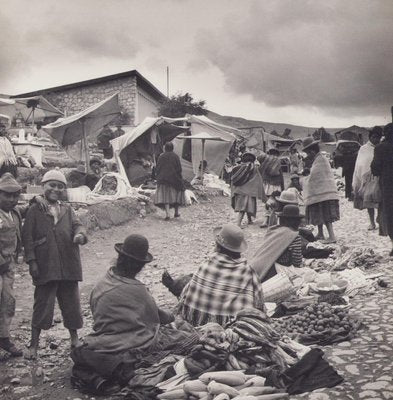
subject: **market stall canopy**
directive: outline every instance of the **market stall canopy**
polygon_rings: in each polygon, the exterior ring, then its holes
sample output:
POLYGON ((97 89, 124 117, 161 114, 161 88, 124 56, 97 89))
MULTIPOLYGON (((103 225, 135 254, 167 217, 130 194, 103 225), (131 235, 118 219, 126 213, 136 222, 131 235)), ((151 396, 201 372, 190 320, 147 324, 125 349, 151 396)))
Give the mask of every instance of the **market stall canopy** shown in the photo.
POLYGON ((57 141, 61 146, 66 147, 74 144, 82 139, 85 131, 87 136, 93 135, 97 136, 100 130, 105 125, 112 121, 116 116, 120 114, 120 108, 118 100, 118 92, 106 99, 95 104, 80 112, 71 116, 57 119, 56 121, 42 127, 45 131, 57 141))
POLYGON ((52 123, 42 127, 45 131, 59 143, 72 158, 86 161, 86 171, 89 171, 89 156, 87 138, 93 136, 94 141, 104 126, 112 121, 116 116, 120 115, 120 108, 118 100, 119 93, 116 93, 106 99, 89 107, 81 112, 71 116, 59 119, 52 123), (80 141, 79 152, 76 148, 80 141))
POLYGON ((15 117, 19 112, 21 114, 25 122, 31 122, 34 124, 35 121, 41 121, 47 117, 51 117, 62 116, 63 112, 58 109, 42 96, 36 96, 32 97, 8 99, 0 98, 0 112, 7 115, 11 118, 15 117))
MULTIPOLYGON (((232 141, 227 139, 224 139, 219 136, 213 136, 205 132, 202 132, 195 135, 187 136, 178 136, 177 139, 193 140, 197 140, 200 141, 201 145, 201 161, 206 160, 205 155, 205 144, 206 140, 226 142, 228 143, 232 143, 232 141)), ((200 163, 201 171, 201 181, 203 185, 204 169, 204 163, 202 162, 200 163)))
POLYGON ((201 141, 188 140, 177 139, 176 137, 185 130, 189 130, 191 136, 203 132, 207 133, 214 137, 218 137, 224 140, 214 141, 209 141, 206 145, 205 158, 208 164, 209 170, 219 176, 230 149, 237 136, 240 136, 240 130, 217 123, 204 116, 186 115, 185 117, 179 118, 157 117, 158 118, 147 117, 141 124, 118 138, 112 140, 111 142, 120 173, 127 174, 130 181, 133 179, 129 166, 133 163, 138 154, 145 152, 153 156, 157 155, 162 152, 162 145, 165 141, 173 140, 175 154, 178 154, 181 160, 183 169, 183 177, 190 181, 197 172, 201 159, 201 141), (161 140, 161 146, 158 145, 161 140))

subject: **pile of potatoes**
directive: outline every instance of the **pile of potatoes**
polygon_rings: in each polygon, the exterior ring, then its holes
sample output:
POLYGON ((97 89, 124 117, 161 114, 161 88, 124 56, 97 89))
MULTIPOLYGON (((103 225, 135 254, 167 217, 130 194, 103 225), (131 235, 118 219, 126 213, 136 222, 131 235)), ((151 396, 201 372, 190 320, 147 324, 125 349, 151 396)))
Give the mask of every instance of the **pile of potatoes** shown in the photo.
POLYGON ((281 391, 273 387, 265 386, 265 378, 255 375, 247 375, 240 371, 216 371, 202 374, 198 379, 187 381, 157 396, 161 400, 179 399, 226 400, 281 400, 289 398, 288 394, 281 391))

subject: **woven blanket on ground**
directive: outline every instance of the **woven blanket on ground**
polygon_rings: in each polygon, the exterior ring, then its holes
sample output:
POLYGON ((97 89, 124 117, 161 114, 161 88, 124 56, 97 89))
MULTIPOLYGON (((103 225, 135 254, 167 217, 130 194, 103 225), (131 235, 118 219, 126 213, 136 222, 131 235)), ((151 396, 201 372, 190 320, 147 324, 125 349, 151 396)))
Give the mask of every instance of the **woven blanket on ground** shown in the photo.
POLYGON ((339 198, 336 185, 331 167, 327 158, 320 153, 318 153, 312 165, 309 176, 305 179, 304 186, 304 202, 306 206, 322 202, 328 200, 338 200, 339 198))
POLYGON ((263 308, 263 301, 261 288, 258 281, 258 277, 252 268, 248 265, 246 260, 242 258, 235 260, 223 254, 215 253, 210 260, 199 268, 183 291, 179 303, 179 312, 183 318, 195 326, 210 322, 216 322, 220 324, 225 324, 231 316, 235 316, 237 312, 247 307, 263 308))
POLYGON ((262 280, 268 272, 272 266, 294 240, 299 233, 287 227, 277 225, 268 228, 262 244, 254 255, 250 263, 255 272, 257 273, 260 280, 262 280))

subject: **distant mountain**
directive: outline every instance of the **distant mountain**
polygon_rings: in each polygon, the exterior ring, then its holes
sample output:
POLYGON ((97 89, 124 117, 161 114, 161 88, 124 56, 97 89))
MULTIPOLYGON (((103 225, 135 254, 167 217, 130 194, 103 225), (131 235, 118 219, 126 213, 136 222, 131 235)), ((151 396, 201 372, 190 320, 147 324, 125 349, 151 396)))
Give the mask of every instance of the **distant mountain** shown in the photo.
MULTIPOLYGON (((211 111, 208 111, 207 117, 216 122, 222 124, 230 126, 237 128, 252 127, 262 127, 269 133, 275 130, 279 135, 283 134, 286 128, 291 130, 290 136, 296 139, 305 137, 312 134, 316 130, 321 127, 310 127, 300 126, 282 123, 275 123, 263 121, 248 120, 240 117, 224 116, 211 111)), ((335 133, 343 128, 328 128, 324 127, 326 131, 330 133, 335 133)))

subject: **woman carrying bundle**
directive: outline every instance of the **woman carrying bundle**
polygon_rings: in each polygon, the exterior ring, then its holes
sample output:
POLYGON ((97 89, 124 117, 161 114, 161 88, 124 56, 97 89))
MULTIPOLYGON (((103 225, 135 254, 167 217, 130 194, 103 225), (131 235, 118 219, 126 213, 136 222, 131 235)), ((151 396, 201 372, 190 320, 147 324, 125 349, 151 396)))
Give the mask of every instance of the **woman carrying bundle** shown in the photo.
POLYGON ((265 195, 263 189, 261 176, 258 169, 255 164, 256 158, 254 154, 250 153, 244 153, 241 159, 241 163, 233 169, 231 181, 231 203, 232 207, 238 214, 237 226, 241 226, 242 221, 245 214, 247 214, 248 224, 252 224, 252 217, 256 217, 257 205, 257 197, 265 201, 265 195))

